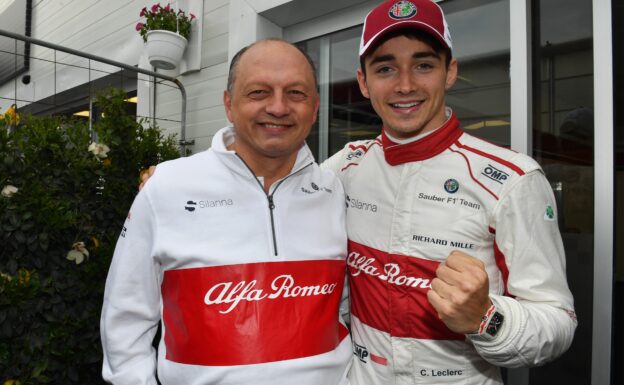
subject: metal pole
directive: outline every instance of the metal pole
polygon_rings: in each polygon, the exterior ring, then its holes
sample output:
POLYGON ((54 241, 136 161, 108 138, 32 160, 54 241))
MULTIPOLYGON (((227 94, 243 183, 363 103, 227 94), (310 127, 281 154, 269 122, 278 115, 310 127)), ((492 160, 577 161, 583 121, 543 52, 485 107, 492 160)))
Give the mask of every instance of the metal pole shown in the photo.
POLYGON ((3 36, 27 42, 45 47, 77 56, 86 58, 139 73, 151 76, 169 81, 175 84, 180 90, 182 98, 181 125, 181 130, 179 143, 182 155, 186 155, 186 146, 194 144, 194 140, 186 141, 186 110, 187 98, 185 89, 183 85, 178 79, 149 70, 143 69, 95 55, 83 52, 41 40, 0 29, 0 36, 3 36))

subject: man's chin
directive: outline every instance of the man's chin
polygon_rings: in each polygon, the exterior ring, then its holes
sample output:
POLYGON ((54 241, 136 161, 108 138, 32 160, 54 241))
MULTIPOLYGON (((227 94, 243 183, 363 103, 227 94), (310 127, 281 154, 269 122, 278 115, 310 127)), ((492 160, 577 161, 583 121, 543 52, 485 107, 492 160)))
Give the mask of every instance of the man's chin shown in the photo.
POLYGON ((387 133, 394 138, 399 139, 408 139, 418 135, 423 132, 423 126, 420 124, 416 124, 412 125, 395 126, 391 128, 386 128, 386 133, 387 133))
POLYGON ((280 142, 282 143, 269 143, 263 146, 262 151, 264 155, 269 158, 282 158, 287 157, 295 153, 299 150, 300 146, 294 145, 291 143, 286 143, 280 142))

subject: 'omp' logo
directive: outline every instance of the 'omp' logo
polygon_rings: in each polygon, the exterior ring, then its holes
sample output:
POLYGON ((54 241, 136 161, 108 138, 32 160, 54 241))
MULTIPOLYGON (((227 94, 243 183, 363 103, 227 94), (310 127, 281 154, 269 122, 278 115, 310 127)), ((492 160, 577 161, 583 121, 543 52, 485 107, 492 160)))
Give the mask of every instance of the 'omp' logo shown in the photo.
POLYGON ((360 361, 366 363, 366 358, 367 358, 369 354, 367 349, 363 346, 356 344, 358 343, 353 343, 353 353, 358 357, 360 361))
POLYGON ((484 170, 483 170, 481 174, 498 183, 502 184, 509 176, 509 174, 489 164, 488 165, 484 170))

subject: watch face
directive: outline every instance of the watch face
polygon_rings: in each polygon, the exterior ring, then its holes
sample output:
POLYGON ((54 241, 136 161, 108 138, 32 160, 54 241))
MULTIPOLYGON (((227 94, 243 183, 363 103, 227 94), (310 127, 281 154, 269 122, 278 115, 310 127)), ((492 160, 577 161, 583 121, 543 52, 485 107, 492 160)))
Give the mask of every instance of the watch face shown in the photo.
POLYGON ((504 316, 500 313, 499 312, 495 312, 487 326, 486 331, 486 332, 492 336, 496 335, 504 320, 504 316))

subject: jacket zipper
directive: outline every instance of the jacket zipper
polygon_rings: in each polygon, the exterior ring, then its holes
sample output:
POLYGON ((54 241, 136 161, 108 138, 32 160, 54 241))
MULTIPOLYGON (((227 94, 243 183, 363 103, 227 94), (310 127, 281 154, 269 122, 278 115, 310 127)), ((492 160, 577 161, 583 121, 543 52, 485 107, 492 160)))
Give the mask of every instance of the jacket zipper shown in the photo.
POLYGON ((277 256, 278 254, 276 238, 275 226, 274 221, 274 213, 273 211, 275 208, 273 197, 278 187, 287 179, 291 176, 312 165, 314 163, 311 162, 291 173, 277 183, 270 194, 264 192, 264 187, 257 177, 253 171, 242 158, 237 153, 236 155, 242 162, 250 172, 266 196, 268 201, 268 206, 270 214, 271 224, 272 236, 274 251, 274 255, 277 256))

